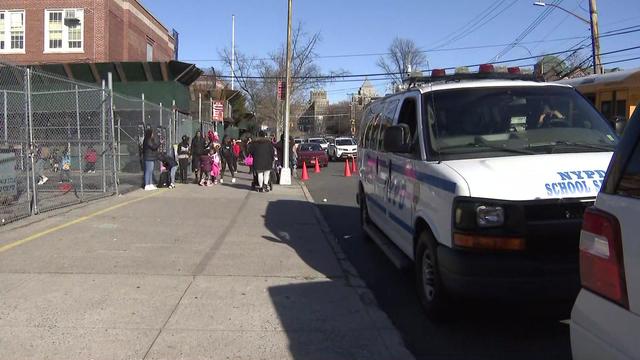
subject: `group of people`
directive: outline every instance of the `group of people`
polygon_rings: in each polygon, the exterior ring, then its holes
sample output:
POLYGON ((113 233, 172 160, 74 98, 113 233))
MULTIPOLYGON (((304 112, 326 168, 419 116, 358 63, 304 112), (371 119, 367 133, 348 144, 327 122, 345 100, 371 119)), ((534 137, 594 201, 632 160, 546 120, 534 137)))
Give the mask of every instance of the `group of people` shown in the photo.
MULTIPOLYGON (((71 157, 71 150, 68 144, 61 150, 55 147, 51 148, 44 146, 37 147, 35 155, 35 173, 38 181, 37 185, 43 185, 50 179, 44 173, 48 166, 54 173, 60 173, 59 183, 71 182, 71 172, 72 168, 71 157)), ((89 144, 85 150, 81 154, 84 165, 84 169, 82 169, 84 173, 91 174, 96 172, 96 165, 99 155, 97 151, 93 145, 89 144)))
MULTIPOLYGON (((228 169, 231 176, 231 182, 236 183, 237 162, 242 161, 249 167, 249 171, 253 176, 252 188, 260 192, 267 192, 271 190, 273 185, 278 179, 284 153, 284 137, 277 143, 267 137, 265 132, 261 131, 256 139, 248 138, 243 142, 226 136, 220 142, 217 133, 209 131, 206 137, 198 130, 191 141, 188 136, 184 135, 179 143, 173 146, 168 153, 159 152, 160 144, 155 135, 153 129, 149 128, 145 132, 144 139, 142 143, 142 153, 144 168, 144 190, 154 190, 158 188, 153 182, 153 173, 158 160, 160 163, 161 175, 160 183, 164 183, 163 175, 167 177, 166 183, 169 188, 175 188, 176 174, 179 169, 179 177, 182 183, 188 183, 188 169, 190 164, 195 177, 194 183, 204 186, 210 186, 224 182, 224 175, 228 169)), ((295 169, 296 159, 296 145, 291 138, 289 149, 291 167, 295 169)))
POLYGON ((161 173, 160 184, 166 184, 170 188, 175 188, 176 176, 179 169, 181 183, 188 183, 188 174, 189 162, 195 177, 194 182, 202 186, 211 186, 215 184, 224 182, 224 176, 228 168, 231 175, 231 182, 236 183, 237 162, 241 154, 239 141, 226 136, 220 142, 217 133, 210 131, 205 138, 200 131, 196 132, 190 143, 187 135, 183 136, 180 143, 174 145, 168 153, 158 151, 160 144, 155 135, 153 129, 149 128, 145 131, 144 139, 142 143, 142 154, 144 166, 144 190, 156 190, 157 188, 153 181, 153 172, 157 161, 159 161, 161 173))

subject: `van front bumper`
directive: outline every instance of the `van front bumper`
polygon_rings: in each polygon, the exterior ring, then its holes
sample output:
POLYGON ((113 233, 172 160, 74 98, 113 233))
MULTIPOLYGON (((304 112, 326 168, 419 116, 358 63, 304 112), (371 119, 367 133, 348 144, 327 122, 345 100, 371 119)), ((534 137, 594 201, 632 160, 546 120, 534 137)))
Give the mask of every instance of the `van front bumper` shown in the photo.
POLYGON ((511 252, 498 253, 470 251, 450 248, 445 246, 438 246, 438 265, 443 284, 449 293, 460 297, 490 299, 555 301, 574 300, 580 289, 578 261, 577 253, 573 255, 548 255, 511 252))

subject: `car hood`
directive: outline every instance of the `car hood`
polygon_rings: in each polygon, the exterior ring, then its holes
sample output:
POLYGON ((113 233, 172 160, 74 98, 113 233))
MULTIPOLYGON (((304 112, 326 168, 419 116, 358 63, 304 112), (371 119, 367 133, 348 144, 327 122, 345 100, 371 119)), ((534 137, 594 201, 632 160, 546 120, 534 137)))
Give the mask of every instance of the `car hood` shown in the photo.
POLYGON ((335 145, 335 146, 338 150, 345 151, 357 151, 357 145, 335 145))
POLYGON ((468 187, 470 197, 512 200, 525 200, 559 198, 573 198, 596 197, 605 175, 612 153, 608 152, 592 153, 552 154, 517 156, 494 158, 458 160, 442 162, 461 176, 468 187))

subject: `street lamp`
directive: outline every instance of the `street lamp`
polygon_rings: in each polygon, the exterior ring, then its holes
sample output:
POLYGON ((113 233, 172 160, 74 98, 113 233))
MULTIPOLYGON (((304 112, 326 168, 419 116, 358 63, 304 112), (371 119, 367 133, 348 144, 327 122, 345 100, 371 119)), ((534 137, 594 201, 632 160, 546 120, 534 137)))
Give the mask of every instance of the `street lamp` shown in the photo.
POLYGON ((548 6, 557 8, 573 16, 587 24, 590 25, 591 33, 593 68, 595 74, 599 74, 603 73, 602 68, 600 55, 599 32, 597 20, 597 13, 595 0, 589 0, 590 16, 590 20, 583 17, 556 4, 546 3, 543 1, 534 2, 533 5, 543 7, 548 6))

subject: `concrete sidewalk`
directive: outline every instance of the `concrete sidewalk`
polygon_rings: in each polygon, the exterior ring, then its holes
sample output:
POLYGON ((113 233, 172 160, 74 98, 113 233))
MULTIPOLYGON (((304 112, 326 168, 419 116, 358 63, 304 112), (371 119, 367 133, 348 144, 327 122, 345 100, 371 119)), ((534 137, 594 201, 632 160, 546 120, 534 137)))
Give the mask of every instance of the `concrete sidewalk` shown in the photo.
POLYGON ((243 178, 237 183, 206 188, 190 185, 151 193, 139 191, 126 196, 93 203, 37 221, 20 222, 0 228, 0 359, 412 359, 387 317, 376 307, 375 302, 333 241, 316 209, 300 186, 278 187, 267 195, 249 191, 247 175, 243 178))

